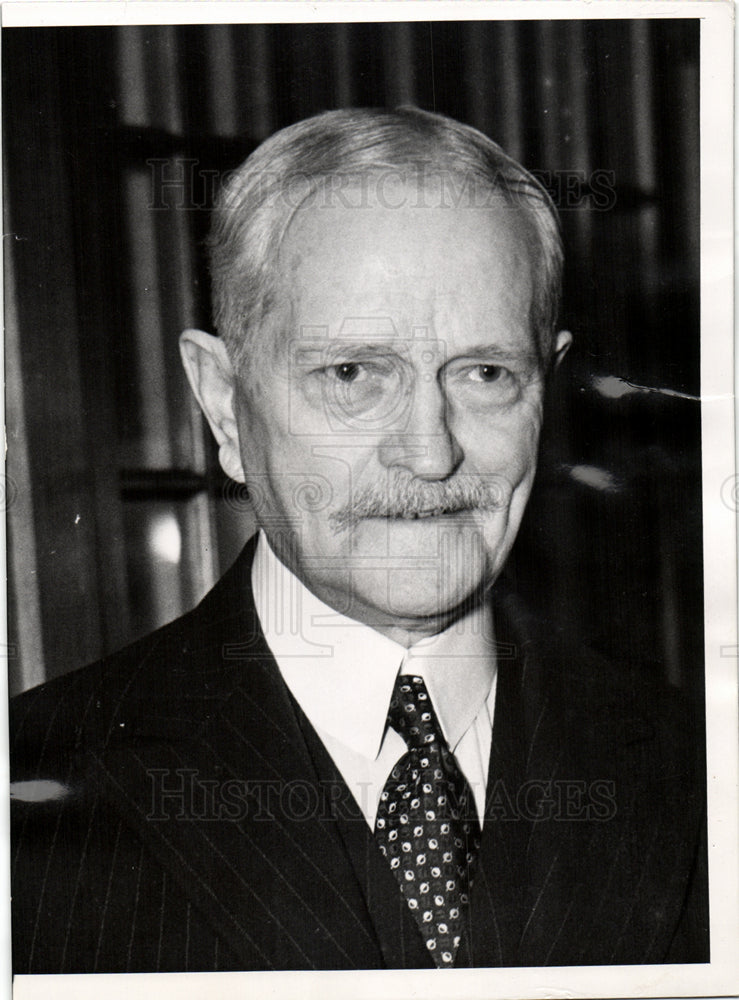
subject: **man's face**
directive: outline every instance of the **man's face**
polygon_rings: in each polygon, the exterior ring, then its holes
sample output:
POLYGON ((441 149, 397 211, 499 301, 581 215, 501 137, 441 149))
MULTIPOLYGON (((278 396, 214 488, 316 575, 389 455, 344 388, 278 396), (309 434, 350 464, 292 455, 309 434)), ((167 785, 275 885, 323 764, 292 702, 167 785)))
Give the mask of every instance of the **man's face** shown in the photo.
POLYGON ((543 378, 530 321, 534 259, 529 224, 519 210, 496 197, 489 206, 430 207, 414 188, 399 188, 389 205, 306 207, 296 214, 284 239, 279 258, 278 307, 266 323, 273 345, 236 384, 234 400, 242 465, 260 523, 280 557, 312 591, 336 609, 396 637, 435 631, 451 619, 461 604, 497 577, 513 543, 533 480, 542 412, 543 378))

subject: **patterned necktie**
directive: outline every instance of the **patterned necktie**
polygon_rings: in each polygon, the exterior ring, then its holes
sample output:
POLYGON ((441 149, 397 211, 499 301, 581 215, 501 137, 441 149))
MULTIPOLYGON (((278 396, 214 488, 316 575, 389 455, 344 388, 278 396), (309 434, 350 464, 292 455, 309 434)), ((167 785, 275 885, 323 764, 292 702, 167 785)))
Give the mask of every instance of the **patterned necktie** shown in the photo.
POLYGON ((437 967, 452 967, 458 950, 474 865, 480 845, 480 831, 473 794, 445 741, 422 677, 401 675, 397 677, 387 721, 405 740, 408 750, 393 768, 381 796, 376 819, 375 835, 381 850, 388 861, 437 967))

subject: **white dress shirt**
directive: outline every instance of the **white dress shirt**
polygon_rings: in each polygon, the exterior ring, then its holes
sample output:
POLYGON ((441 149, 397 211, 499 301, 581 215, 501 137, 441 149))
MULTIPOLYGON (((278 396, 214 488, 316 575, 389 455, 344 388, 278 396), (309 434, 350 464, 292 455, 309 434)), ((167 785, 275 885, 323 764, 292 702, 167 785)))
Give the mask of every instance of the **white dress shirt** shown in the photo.
POLYGON ((318 599, 276 556, 261 531, 251 572, 257 612, 265 637, 288 687, 323 742, 372 829, 379 799, 391 769, 408 748, 400 735, 385 724, 394 683, 399 672, 423 677, 444 735, 474 793, 479 818, 483 818, 497 678, 492 617, 486 601, 443 632, 420 640, 408 649, 371 628, 342 615, 318 599))

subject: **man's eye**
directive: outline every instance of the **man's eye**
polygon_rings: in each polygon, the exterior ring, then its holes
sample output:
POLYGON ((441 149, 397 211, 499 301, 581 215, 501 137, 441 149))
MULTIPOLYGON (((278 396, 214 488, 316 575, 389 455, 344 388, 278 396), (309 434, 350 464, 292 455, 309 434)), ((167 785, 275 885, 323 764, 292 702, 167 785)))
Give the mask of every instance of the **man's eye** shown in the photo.
POLYGON ((490 383, 498 381, 504 378, 507 373, 506 369, 498 365, 486 364, 480 364, 471 369, 469 376, 472 381, 486 383, 490 383))
POLYGON ((353 362, 347 362, 332 366, 329 370, 339 381, 347 383, 355 381, 358 377, 360 373, 360 364, 353 362))

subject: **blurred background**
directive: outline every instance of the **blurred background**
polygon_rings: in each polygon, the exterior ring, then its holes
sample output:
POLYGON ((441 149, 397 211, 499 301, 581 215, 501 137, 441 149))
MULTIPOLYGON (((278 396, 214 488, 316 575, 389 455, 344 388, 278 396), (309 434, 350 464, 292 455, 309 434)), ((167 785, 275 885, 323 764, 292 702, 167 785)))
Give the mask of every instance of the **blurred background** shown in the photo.
POLYGON ((202 246, 217 180, 274 130, 326 108, 412 104, 452 116, 484 130, 543 180, 561 211, 568 262, 561 324, 573 331, 576 343, 551 389, 538 480, 508 571, 512 583, 541 620, 618 660, 627 659, 699 696, 704 675, 701 539, 699 260, 699 21, 698 20, 517 21, 7 29, 3 31, 6 268, 7 498, 11 692, 19 691, 108 653, 192 607, 226 568, 254 528, 247 495, 220 473, 214 447, 182 375, 176 340, 185 326, 210 327, 209 287, 202 246))

